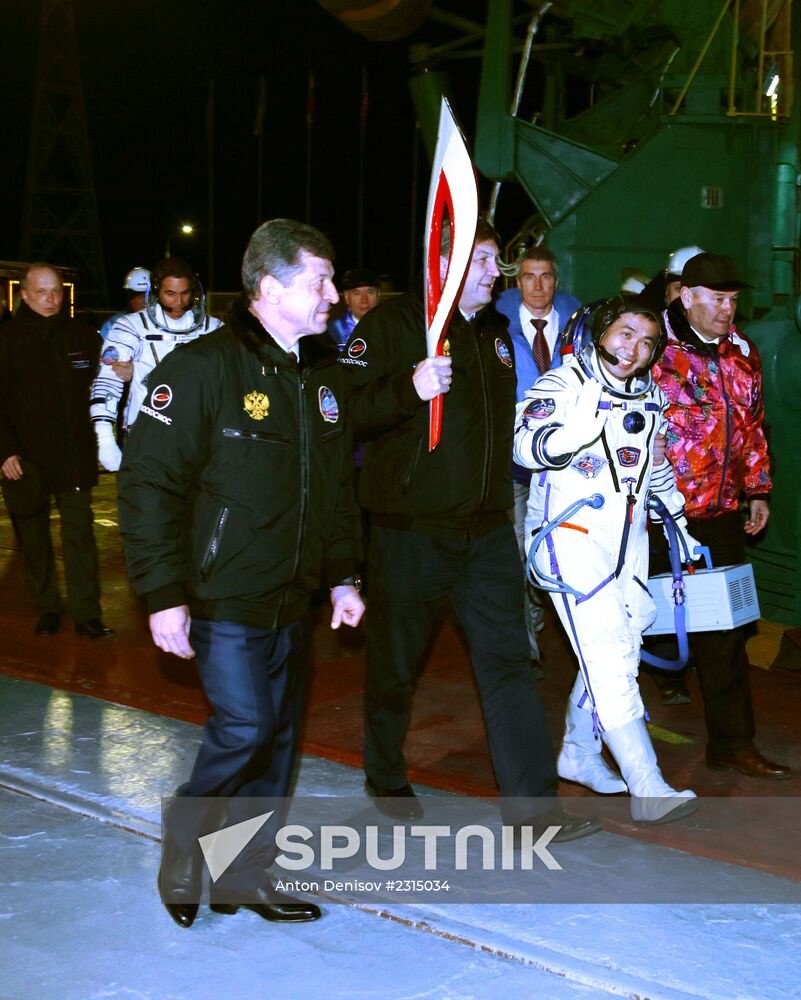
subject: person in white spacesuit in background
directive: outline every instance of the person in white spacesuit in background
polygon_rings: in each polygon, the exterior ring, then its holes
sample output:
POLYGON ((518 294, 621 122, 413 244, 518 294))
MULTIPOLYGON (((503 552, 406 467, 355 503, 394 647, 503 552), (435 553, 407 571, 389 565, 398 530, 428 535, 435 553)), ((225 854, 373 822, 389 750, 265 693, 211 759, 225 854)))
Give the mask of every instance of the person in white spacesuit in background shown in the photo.
POLYGON ((108 335, 101 353, 98 373, 92 384, 90 398, 90 413, 98 444, 98 455, 101 463, 108 471, 116 471, 120 468, 121 451, 115 439, 115 423, 125 384, 114 369, 121 362, 133 361, 133 372, 127 404, 124 409, 123 424, 126 431, 134 422, 149 392, 153 398, 150 402, 157 411, 161 408, 157 386, 146 386, 145 380, 154 367, 176 347, 195 339, 223 325, 219 320, 206 314, 204 294, 198 278, 189 264, 177 258, 165 258, 157 263, 152 272, 145 307, 135 313, 120 316, 108 335))
POLYGON ((697 807, 693 791, 676 792, 663 780, 647 729, 637 679, 642 633, 655 619, 655 607, 648 591, 647 497, 651 491, 671 513, 691 555, 697 543, 687 534, 683 499, 659 439, 665 428, 666 399, 651 378, 650 369, 664 349, 665 337, 657 316, 632 295, 622 294, 580 312, 565 335, 565 344, 573 343, 573 358, 541 376, 517 407, 514 460, 533 469, 526 524, 528 547, 541 527, 555 520, 557 526, 539 539, 533 559, 538 584, 548 590, 578 659, 579 672, 568 703, 564 741, 558 760, 558 775, 603 793, 630 792, 633 819, 648 823, 665 822, 687 815, 697 807), (600 735, 620 768, 622 779, 602 760, 600 735), (579 503, 593 497, 593 505, 579 503))

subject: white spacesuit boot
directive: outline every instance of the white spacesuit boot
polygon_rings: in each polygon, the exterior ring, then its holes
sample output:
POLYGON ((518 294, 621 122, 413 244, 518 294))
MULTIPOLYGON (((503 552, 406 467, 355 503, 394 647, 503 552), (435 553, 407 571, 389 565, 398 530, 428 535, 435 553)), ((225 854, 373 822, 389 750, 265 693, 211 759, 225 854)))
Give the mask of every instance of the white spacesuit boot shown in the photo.
POLYGON ((561 750, 558 757, 557 768, 559 777, 565 780, 579 783, 601 794, 614 794, 628 791, 627 786, 620 776, 609 767, 601 755, 602 744, 600 739, 594 734, 592 713, 577 706, 571 697, 568 702, 565 733, 561 750))
POLYGON ((669 786, 662 777, 644 718, 639 717, 616 729, 604 732, 603 738, 615 758, 632 797, 631 812, 633 820, 638 823, 651 824, 670 822, 693 813, 699 806, 694 792, 688 790, 678 792, 669 786))

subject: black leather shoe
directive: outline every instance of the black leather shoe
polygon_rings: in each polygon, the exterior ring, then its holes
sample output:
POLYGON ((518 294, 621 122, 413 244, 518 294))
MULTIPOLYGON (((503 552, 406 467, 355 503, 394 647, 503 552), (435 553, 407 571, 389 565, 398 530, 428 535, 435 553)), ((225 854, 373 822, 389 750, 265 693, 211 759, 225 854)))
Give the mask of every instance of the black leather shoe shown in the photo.
POLYGON ((199 909, 199 904, 183 903, 172 903, 164 902, 163 905, 176 924, 183 928, 189 928, 193 924, 199 909))
POLYGON ((406 784, 396 789, 386 789, 374 783, 371 779, 367 778, 364 786, 366 794, 374 800, 375 805, 379 812, 393 819, 406 820, 416 820, 424 817, 423 809, 410 784, 406 784))
POLYGON ((706 754, 706 761, 708 769, 724 771, 735 770, 749 777, 773 779, 786 779, 792 777, 792 772, 788 767, 772 762, 764 757, 755 747, 751 746, 726 753, 715 753, 708 750, 706 754))
POLYGON ((171 918, 182 928, 189 928, 193 924, 199 908, 199 901, 202 890, 202 873, 201 860, 197 854, 184 855, 178 852, 174 846, 165 842, 162 847, 162 858, 157 883, 161 900, 171 918))
POLYGON ((601 825, 595 817, 573 817, 557 807, 542 813, 539 813, 515 824, 518 844, 521 827, 532 827, 532 836, 534 843, 549 827, 556 826, 560 828, 548 843, 566 842, 592 835, 601 831, 601 825))
POLYGON ((100 619, 92 619, 75 625, 75 631, 78 636, 89 638, 95 640, 106 638, 114 637, 116 634, 114 630, 105 626, 100 619))
POLYGON ((39 618, 35 626, 34 631, 36 635, 45 636, 53 636, 59 631, 61 618, 60 612, 45 612, 39 618))
POLYGON ((234 914, 241 908, 252 911, 266 920, 274 922, 307 922, 319 919, 322 914, 320 908, 314 903, 298 900, 275 889, 269 882, 266 887, 255 889, 239 901, 230 901, 237 899, 237 894, 220 892, 218 889, 216 894, 225 896, 226 902, 215 902, 215 886, 211 887, 211 896, 210 907, 213 912, 223 914, 234 914))

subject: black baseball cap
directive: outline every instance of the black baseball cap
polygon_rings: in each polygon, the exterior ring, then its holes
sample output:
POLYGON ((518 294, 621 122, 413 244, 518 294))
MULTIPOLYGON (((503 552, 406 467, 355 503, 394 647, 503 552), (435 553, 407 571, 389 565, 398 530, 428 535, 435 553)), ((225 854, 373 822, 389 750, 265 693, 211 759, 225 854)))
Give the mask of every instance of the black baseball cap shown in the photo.
POLYGON ((353 268, 346 271, 343 277, 342 284, 343 291, 345 291, 364 286, 380 287, 379 276, 372 270, 365 268, 353 268))
POLYGON ((702 287, 720 291, 734 291, 753 286, 739 279, 736 265, 733 259, 729 256, 706 253, 700 253, 688 260, 683 269, 681 277, 681 285, 687 287, 702 287))

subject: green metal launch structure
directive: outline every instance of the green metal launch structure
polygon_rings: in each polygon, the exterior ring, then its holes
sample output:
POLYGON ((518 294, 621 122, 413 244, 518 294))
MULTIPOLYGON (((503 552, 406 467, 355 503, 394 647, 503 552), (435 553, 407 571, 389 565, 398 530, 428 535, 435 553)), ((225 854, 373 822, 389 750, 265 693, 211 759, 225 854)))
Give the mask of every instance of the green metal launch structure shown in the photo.
POLYGON ((667 251, 690 244, 733 256, 755 289, 744 296, 742 312, 746 334, 758 345, 765 371, 764 392, 775 481, 769 527, 751 549, 763 616, 794 625, 801 623, 799 448, 801 441, 801 339, 799 309, 799 104, 792 55, 799 27, 790 4, 679 1, 562 3, 574 13, 570 38, 603 49, 588 69, 601 97, 570 120, 561 115, 565 74, 576 71, 567 53, 546 67, 548 127, 533 125, 510 115, 512 14, 511 0, 490 0, 482 71, 475 158, 480 172, 496 180, 516 179, 526 190, 547 233, 547 244, 557 254, 565 285, 586 302, 618 288, 622 267, 634 265, 651 274, 665 266, 667 251))
POLYGON ((764 618, 801 626, 801 461, 801 270, 799 263, 801 96, 792 54, 799 49, 800 13, 790 0, 567 0, 551 3, 487 0, 485 24, 465 18, 465 5, 409 0, 394 3, 320 2, 351 28, 379 41, 414 30, 412 93, 427 147, 432 144, 441 93, 448 91, 447 62, 480 46, 481 69, 474 148, 477 170, 495 184, 492 197, 503 203, 507 183, 521 186, 531 202, 531 211, 509 248, 543 239, 559 258, 561 283, 586 302, 620 288, 622 268, 633 266, 651 275, 665 266, 670 251, 690 244, 732 256, 754 289, 741 295, 740 323, 761 352, 774 480, 769 527, 750 549, 764 618), (438 45, 415 41, 430 23, 450 26, 462 39, 438 45))

